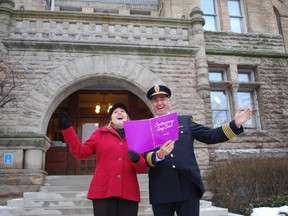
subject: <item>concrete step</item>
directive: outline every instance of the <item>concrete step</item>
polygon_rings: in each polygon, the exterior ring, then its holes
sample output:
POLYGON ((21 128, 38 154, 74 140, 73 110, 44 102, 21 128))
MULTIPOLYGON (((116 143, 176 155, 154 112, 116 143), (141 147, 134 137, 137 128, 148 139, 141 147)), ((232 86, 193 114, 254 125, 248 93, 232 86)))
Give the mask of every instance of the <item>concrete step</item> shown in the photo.
MULTIPOLYGON (((34 216, 41 215, 45 216, 56 215, 87 215, 92 214, 92 206, 90 200, 81 200, 77 201, 73 200, 60 201, 58 202, 54 200, 48 201, 50 200, 42 201, 21 200, 17 199, 18 204, 15 205, 16 201, 10 203, 9 208, 0 210, 0 215, 10 216, 3 213, 9 209, 10 214, 16 216, 24 216, 29 215, 34 216), (25 209, 25 212, 22 210, 25 209), (35 203, 35 205, 32 204, 35 203), (74 207, 77 206, 77 208, 74 207)), ((211 202, 201 201, 200 216, 228 216, 228 212, 227 209, 212 206, 211 202)), ((151 206, 140 203, 139 208, 139 212, 138 216, 142 215, 149 216, 153 216, 152 210, 151 206)))
MULTIPOLYGON (((65 208, 73 206, 86 207, 92 207, 92 201, 85 198, 73 199, 69 198, 61 200, 57 199, 46 199, 48 198, 42 199, 27 199, 27 197, 25 198, 16 199, 10 200, 9 199, 7 207, 8 206, 12 208, 23 208, 27 209, 32 208, 47 208, 52 207, 50 208, 57 207, 65 207, 65 208)), ((148 203, 141 202, 139 205, 139 211, 145 211, 151 207, 148 203)))
MULTIPOLYGON (((47 176, 44 183, 39 192, 25 192, 22 198, 10 200, 7 202, 7 206, 0 206, 0 215, 7 216, 53 216, 57 215, 72 216, 92 216, 93 214, 92 202, 87 199, 87 192, 92 176, 47 176)), ((139 205, 139 211, 138 216, 153 216, 152 208, 149 203, 148 180, 147 174, 142 174, 137 176, 140 184, 141 197, 141 201, 139 205)), ((232 214, 229 214, 227 209, 213 206, 211 202, 201 200, 200 205, 200 216, 237 216, 232 214)))
MULTIPOLYGON (((63 205, 55 206, 50 206, 42 207, 38 205, 37 206, 25 207, 26 208, 8 207, 0 208, 0 215, 3 216, 11 216, 9 215, 18 216, 36 216, 40 215, 44 216, 57 215, 78 215, 76 216, 83 215, 88 215, 92 216, 93 214, 93 210, 91 202, 89 206, 80 206, 76 203, 72 202, 67 202, 63 205)), ((147 215, 153 216, 152 210, 150 206, 145 206, 139 205, 139 211, 138 216, 143 215, 147 215)))

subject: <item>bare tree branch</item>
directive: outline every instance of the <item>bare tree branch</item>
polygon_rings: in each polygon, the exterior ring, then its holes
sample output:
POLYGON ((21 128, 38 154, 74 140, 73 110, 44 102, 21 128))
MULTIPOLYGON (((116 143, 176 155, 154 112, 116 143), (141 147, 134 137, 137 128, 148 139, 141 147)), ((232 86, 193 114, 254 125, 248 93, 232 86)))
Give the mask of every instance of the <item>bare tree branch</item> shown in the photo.
MULTIPOLYGON (((28 70, 26 70, 16 58, 8 51, 9 52, 1 53, 0 58, 0 108, 2 108, 9 103, 15 101, 17 102, 17 98, 15 94, 13 94, 13 91, 18 87, 24 84, 24 80, 27 76, 28 74, 28 70), (16 69, 17 65, 21 67, 23 71, 22 72, 16 69), (14 58, 12 62, 10 58, 14 58)), ((22 58, 24 55, 23 53, 22 58)))

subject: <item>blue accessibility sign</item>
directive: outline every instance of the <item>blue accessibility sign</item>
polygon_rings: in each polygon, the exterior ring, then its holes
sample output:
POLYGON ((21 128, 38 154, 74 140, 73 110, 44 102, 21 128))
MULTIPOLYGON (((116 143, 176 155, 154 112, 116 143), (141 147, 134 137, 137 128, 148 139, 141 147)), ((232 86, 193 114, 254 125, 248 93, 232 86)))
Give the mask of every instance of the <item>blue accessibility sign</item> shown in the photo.
POLYGON ((5 153, 4 156, 4 164, 12 164, 13 162, 13 154, 11 153, 5 153))

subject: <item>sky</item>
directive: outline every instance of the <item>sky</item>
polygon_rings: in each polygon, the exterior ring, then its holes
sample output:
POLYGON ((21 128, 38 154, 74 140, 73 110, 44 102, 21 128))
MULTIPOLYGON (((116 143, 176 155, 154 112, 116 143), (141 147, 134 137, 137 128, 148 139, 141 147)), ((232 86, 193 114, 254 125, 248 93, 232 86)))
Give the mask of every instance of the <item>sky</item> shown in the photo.
POLYGON ((251 216, 284 216, 288 215, 288 206, 284 206, 280 207, 266 207, 254 208, 253 210, 253 214, 252 212, 251 216), (282 214, 279 213, 283 212, 282 213, 282 214))

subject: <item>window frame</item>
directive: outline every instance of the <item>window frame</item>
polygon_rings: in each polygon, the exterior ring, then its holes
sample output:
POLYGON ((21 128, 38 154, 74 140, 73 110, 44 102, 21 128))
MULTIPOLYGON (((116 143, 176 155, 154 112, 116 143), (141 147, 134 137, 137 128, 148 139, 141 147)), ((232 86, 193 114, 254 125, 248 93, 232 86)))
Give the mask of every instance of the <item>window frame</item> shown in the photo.
POLYGON ((214 14, 209 13, 205 13, 202 8, 201 5, 201 0, 200 1, 200 7, 203 13, 203 18, 205 19, 205 23, 207 23, 207 19, 206 21, 205 17, 213 17, 215 30, 207 29, 205 29, 205 24, 203 27, 205 31, 220 31, 220 27, 219 14, 218 4, 217 0, 212 0, 214 5, 214 14))
MULTIPOLYGON (((238 78, 239 83, 239 87, 237 93, 237 99, 239 104, 238 92, 249 92, 253 96, 249 99, 251 99, 251 106, 253 107, 249 107, 252 109, 252 122, 254 116, 254 122, 255 125, 252 124, 252 127, 246 127, 244 128, 251 129, 261 129, 260 114, 258 98, 258 89, 259 89, 261 85, 260 83, 256 81, 255 74, 255 69, 251 68, 244 68, 238 67, 237 72, 239 77, 239 74, 248 74, 249 72, 251 80, 246 82, 241 82, 238 78)), ((242 107, 243 109, 247 107, 242 107)), ((241 105, 240 103, 239 106, 241 105)))
POLYGON ((243 92, 247 93, 251 93, 249 94, 253 96, 251 98, 250 96, 251 107, 250 107, 252 110, 252 115, 251 122, 252 120, 252 125, 251 127, 245 126, 245 124, 242 126, 246 129, 260 129, 260 119, 258 106, 257 97, 257 93, 256 89, 250 88, 239 88, 237 92, 237 94, 239 106, 243 111, 246 107, 241 107, 241 105, 239 99, 239 93, 243 93, 243 92))
POLYGON ((245 17, 244 8, 244 4, 243 0, 227 0, 227 5, 229 17, 230 26, 230 30, 231 32, 240 33, 247 33, 246 19, 245 17), (238 2, 239 6, 240 14, 239 16, 235 15, 230 15, 230 13, 229 2, 233 2, 231 1, 238 2), (231 19, 233 18, 238 18, 240 21, 240 32, 236 31, 232 31, 231 23, 231 19))
POLYGON ((225 123, 231 121, 231 94, 229 90, 229 89, 231 86, 231 81, 230 83, 227 79, 227 71, 226 67, 209 67, 208 71, 209 75, 211 73, 216 73, 218 72, 222 74, 222 80, 218 81, 220 80, 214 81, 216 80, 210 80, 208 74, 208 77, 210 85, 210 101, 212 114, 211 118, 212 117, 213 128, 215 128, 220 126, 222 125, 217 125, 214 118, 213 117, 214 112, 221 111, 226 113, 227 118, 225 122, 222 123, 225 123), (213 92, 225 92, 226 100, 226 105, 227 109, 214 109, 213 105, 212 104, 212 97, 211 93, 213 92))
POLYGON ((228 70, 229 66, 208 66, 208 76, 210 87, 210 99, 212 119, 212 123, 214 128, 218 126, 215 121, 214 116, 215 111, 226 111, 222 109, 216 109, 213 107, 212 96, 211 92, 225 91, 226 98, 226 102, 227 110, 226 109, 227 117, 228 122, 232 120, 234 116, 231 112, 239 107, 243 109, 247 107, 241 107, 241 101, 239 101, 239 93, 244 92, 249 92, 250 94, 249 98, 253 115, 251 121, 251 126, 245 126, 245 124, 242 126, 246 129, 261 129, 260 114, 258 96, 258 91, 260 87, 260 83, 256 81, 255 71, 255 67, 246 67, 238 66, 234 72, 237 73, 237 77, 236 81, 235 78, 231 80, 231 71, 228 70), (210 76, 209 74, 214 72, 217 73, 217 72, 222 73, 222 80, 210 80, 210 76), (239 75, 244 74, 248 77, 246 81, 239 81, 239 75))
POLYGON ((228 88, 213 88, 215 89, 211 89, 210 93, 210 97, 212 113, 212 118, 213 128, 214 128, 218 127, 227 122, 231 121, 231 117, 230 100, 230 94, 228 88), (224 94, 226 98, 226 104, 225 104, 227 108, 226 109, 222 108, 218 109, 214 108, 212 104, 212 97, 211 93, 213 92, 224 92, 224 94), (227 119, 226 119, 222 122, 220 124, 216 124, 215 120, 213 116, 213 114, 216 112, 222 112, 226 114, 227 119))

